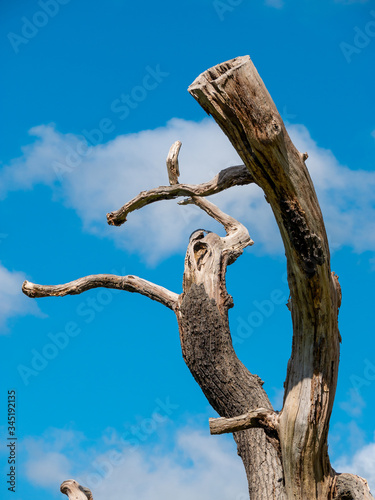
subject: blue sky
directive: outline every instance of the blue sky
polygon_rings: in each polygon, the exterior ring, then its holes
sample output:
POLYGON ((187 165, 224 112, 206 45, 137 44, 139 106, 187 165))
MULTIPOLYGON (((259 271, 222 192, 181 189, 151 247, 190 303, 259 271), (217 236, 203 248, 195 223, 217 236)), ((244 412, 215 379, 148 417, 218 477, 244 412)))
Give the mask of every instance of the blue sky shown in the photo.
MULTIPOLYGON (((339 327, 343 338, 339 381, 330 434, 330 455, 335 468, 364 475, 375 490, 375 448, 374 425, 375 349, 373 311, 375 256, 375 124, 373 108, 375 37, 375 5, 370 1, 195 0, 177 3, 71 0, 1 2, 0 57, 5 76, 0 85, 2 119, 0 179, 1 218, 0 237, 1 416, 0 432, 5 439, 7 390, 17 391, 17 500, 59 498, 59 483, 73 476, 92 488, 95 500, 178 498, 247 498, 244 473, 230 436, 209 437, 208 417, 215 416, 182 360, 175 317, 171 311, 139 295, 96 289, 79 296, 32 300, 20 294, 22 280, 54 285, 93 273, 135 274, 180 293, 184 254, 190 232, 199 227, 220 231, 217 225, 194 207, 179 207, 175 201, 159 203, 131 215, 125 227, 107 227, 105 213, 116 209, 144 189, 168 183, 164 160, 173 141, 181 140, 180 168, 182 182, 202 182, 239 160, 228 141, 187 92, 188 85, 205 69, 233 57, 249 54, 271 94, 298 148, 309 153, 308 164, 323 210, 332 252, 332 269, 339 275, 343 293, 339 327)), ((291 342, 291 324, 286 302, 285 262, 280 236, 261 192, 254 187, 241 187, 215 196, 215 202, 246 225, 255 243, 228 271, 228 288, 236 304, 229 314, 237 353, 251 371, 260 375, 275 408, 279 409, 291 342), (262 312, 266 300, 271 312, 262 312)), ((3 479, 8 471, 6 444, 1 445, 2 493, 12 498, 3 479)))

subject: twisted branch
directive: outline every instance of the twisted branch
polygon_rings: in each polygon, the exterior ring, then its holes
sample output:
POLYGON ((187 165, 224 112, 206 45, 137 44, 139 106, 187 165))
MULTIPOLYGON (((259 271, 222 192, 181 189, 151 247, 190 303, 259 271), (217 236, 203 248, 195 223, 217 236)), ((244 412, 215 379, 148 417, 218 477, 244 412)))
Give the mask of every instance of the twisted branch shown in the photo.
POLYGON ((119 226, 126 222, 127 215, 132 212, 152 203, 163 200, 168 200, 186 196, 196 196, 200 197, 213 195, 234 186, 246 185, 254 182, 253 178, 244 165, 240 165, 227 168, 221 171, 212 179, 208 182, 196 185, 186 184, 176 184, 169 186, 161 186, 147 191, 143 191, 137 196, 128 202, 118 210, 107 214, 107 221, 109 225, 119 226))
POLYGON ((88 290, 101 287, 139 293, 159 302, 172 309, 177 305, 178 294, 170 291, 165 288, 135 276, 120 276, 104 274, 86 276, 62 285, 48 286, 40 285, 25 281, 22 286, 22 292, 30 298, 57 296, 73 295, 80 294, 88 290))

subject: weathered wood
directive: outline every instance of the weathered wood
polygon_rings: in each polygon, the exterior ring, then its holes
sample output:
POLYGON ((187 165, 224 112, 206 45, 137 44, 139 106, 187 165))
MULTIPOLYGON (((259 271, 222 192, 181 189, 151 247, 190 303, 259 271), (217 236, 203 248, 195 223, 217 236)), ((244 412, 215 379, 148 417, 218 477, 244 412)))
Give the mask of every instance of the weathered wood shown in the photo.
POLYGON ((63 482, 60 487, 61 492, 68 496, 69 500, 94 500, 91 491, 87 488, 80 485, 77 481, 71 479, 63 482))
MULTIPOLYGON (((219 303, 216 302, 217 290, 211 290, 201 282, 195 283, 185 283, 181 305, 177 310, 182 351, 186 364, 211 405, 220 415, 227 418, 245 413, 250 408, 263 407, 272 411, 272 407, 263 388, 263 383, 259 377, 253 374, 243 365, 234 352, 229 329, 227 310, 232 304, 224 289, 219 303)), ((251 500, 276 499, 285 499, 283 480, 283 473, 280 457, 281 451, 274 433, 268 434, 262 429, 251 429, 234 433, 233 436, 237 444, 238 453, 243 462, 248 481, 251 500)), ((194 256, 194 245, 196 240, 192 240, 187 256, 188 261, 194 256)), ((215 243, 206 239, 211 233, 202 241, 207 245, 207 253, 211 252, 215 243)), ((215 268, 208 263, 207 268, 215 268)), ((190 264, 195 267, 194 261, 190 264)))
POLYGON ((178 157, 180 149, 182 144, 180 141, 176 141, 171 147, 168 154, 166 162, 167 166, 169 181, 170 185, 178 184, 178 178, 180 174, 179 168, 178 157))
POLYGON ((279 424, 278 421, 278 413, 264 408, 259 408, 245 414, 230 418, 220 417, 222 418, 210 418, 209 421, 210 433, 214 435, 218 434, 231 433, 249 429, 252 428, 259 428, 266 429, 270 433, 277 433, 279 424))
POLYGON ((65 284, 48 286, 35 284, 28 281, 24 281, 22 288, 23 293, 32 298, 56 296, 74 295, 79 294, 91 289, 100 287, 123 290, 134 293, 139 293, 159 302, 173 310, 176 305, 178 297, 176 293, 170 291, 165 288, 135 276, 120 276, 103 274, 86 276, 65 284))
POLYGON ((373 500, 374 497, 371 495, 369 487, 367 481, 359 476, 351 474, 344 473, 336 475, 336 481, 335 494, 333 500, 373 500))
POLYGON ((323 219, 312 182, 304 162, 308 156, 297 151, 290 139, 276 107, 249 57, 245 56, 234 59, 209 69, 198 77, 188 89, 207 113, 211 114, 230 140, 257 184, 262 188, 276 218, 284 244, 287 259, 288 279, 291 296, 291 308, 293 327, 293 341, 292 354, 288 366, 283 409, 280 416, 279 440, 281 445, 283 467, 287 497, 296 500, 320 500, 330 498, 335 474, 330 465, 327 449, 327 434, 336 388, 339 358, 339 335, 337 317, 341 294, 337 279, 331 274, 329 249, 323 219))
MULTIPOLYGON (((192 201, 225 227, 226 237, 220 237, 215 233, 199 230, 191 235, 186 255, 183 284, 183 292, 179 298, 179 305, 176 309, 183 359, 211 405, 223 417, 231 417, 242 414, 253 408, 263 408, 273 411, 262 382, 258 376, 251 373, 239 360, 233 348, 228 319, 228 309, 233 306, 232 297, 227 293, 225 278, 227 265, 233 263, 243 251, 245 247, 253 243, 246 228, 236 220, 220 211, 217 207, 204 198, 192 197, 192 201)), ((275 430, 251 429, 234 433, 234 438, 248 478, 250 496, 252 500, 277 499, 285 499, 283 474, 280 457, 281 452, 275 430)))
POLYGON ((247 185, 254 182, 253 179, 245 166, 241 165, 226 168, 220 172, 210 181, 197 185, 181 184, 177 184, 170 186, 163 186, 147 191, 143 191, 137 196, 128 202, 122 207, 116 211, 107 214, 107 220, 108 224, 118 226, 126 222, 127 215, 132 212, 152 203, 163 200, 175 199, 179 197, 188 196, 209 196, 220 192, 233 186, 247 185))

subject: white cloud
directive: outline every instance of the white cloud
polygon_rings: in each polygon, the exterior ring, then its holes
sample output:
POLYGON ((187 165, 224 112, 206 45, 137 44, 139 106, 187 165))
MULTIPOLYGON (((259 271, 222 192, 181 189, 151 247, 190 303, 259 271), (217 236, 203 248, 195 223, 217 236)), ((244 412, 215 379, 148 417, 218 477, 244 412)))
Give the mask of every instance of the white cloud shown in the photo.
POLYGON ((290 125, 289 130, 292 139, 300 151, 307 151, 309 155, 307 164, 316 189, 326 225, 330 243, 333 249, 344 246, 348 246, 358 252, 375 250, 375 172, 360 170, 351 170, 345 166, 341 166, 330 150, 319 147, 309 134, 308 130, 303 125, 290 125))
POLYGON ((71 469, 69 461, 65 456, 59 453, 49 452, 42 456, 38 456, 27 464, 26 472, 28 477, 33 484, 38 486, 40 485, 46 487, 46 486, 56 488, 56 484, 60 484, 63 482, 60 478, 70 478, 71 474, 71 469))
POLYGON ((22 148, 23 156, 15 159, 7 166, 3 167, 0 174, 1 181, 0 192, 0 199, 5 197, 7 191, 22 189, 31 189, 34 185, 39 183, 51 185, 56 181, 56 175, 51 165, 54 160, 62 159, 66 156, 66 152, 73 142, 71 136, 67 135, 63 136, 56 133, 52 124, 48 126, 37 126, 29 130, 29 135, 36 137, 35 141, 22 148))
MULTIPOLYGON (((140 254, 151 263, 185 250, 188 237, 193 230, 200 227, 216 230, 218 226, 195 206, 177 206, 176 201, 159 202, 129 215, 126 225, 119 228, 107 226, 105 214, 119 208, 142 190, 168 183, 165 159, 170 146, 177 138, 183 142, 180 157, 181 182, 198 183, 209 179, 221 169, 241 162, 231 145, 217 125, 210 118, 198 123, 173 118, 165 127, 118 137, 108 143, 90 148, 87 154, 80 138, 71 134, 61 134, 51 126, 36 126, 31 132, 38 140, 24 148, 24 154, 0 172, 0 184, 4 190, 27 189, 38 183, 48 184, 66 205, 75 209, 82 220, 87 231, 113 238, 118 246, 140 254)), ((332 152, 317 146, 303 125, 290 125, 289 130, 298 149, 309 152, 308 165, 321 203, 331 245, 336 248, 346 245, 357 251, 375 250, 375 172, 352 170, 339 164, 332 152)), ((213 198, 221 208, 246 224, 256 244, 251 251, 273 254, 282 252, 282 243, 271 211, 260 189, 255 186, 233 188, 213 198)))
MULTIPOLYGON (((173 118, 166 126, 157 129, 119 137, 103 145, 92 147, 87 155, 80 155, 75 152, 82 144, 76 136, 59 134, 52 126, 40 126, 32 129, 32 134, 38 134, 38 140, 24 149, 24 155, 14 161, 0 173, 0 185, 4 190, 29 189, 36 183, 48 184, 66 205, 75 209, 83 221, 85 229, 98 235, 112 237, 120 247, 142 254, 145 259, 152 262, 169 256, 177 251, 184 251, 190 233, 198 227, 217 228, 216 223, 194 206, 179 206, 175 200, 157 203, 131 214, 123 228, 109 227, 106 222, 106 213, 117 209, 141 191, 168 183, 165 161, 170 145, 179 138, 183 143, 180 158, 181 182, 197 183, 210 179, 221 169, 241 162, 228 140, 210 118, 198 123, 173 118)), ((275 226, 272 214, 259 187, 252 186, 248 188, 235 188, 229 192, 216 196, 225 210, 231 210, 234 216, 240 216, 246 213, 252 222, 251 235, 257 235, 269 252, 274 253, 281 249, 281 239, 277 236, 268 234, 267 228, 275 226)))
POLYGON ((56 491, 56 485, 58 486, 65 480, 71 477, 71 473, 72 463, 68 455, 73 453, 77 453, 81 456, 80 447, 85 438, 82 433, 64 429, 49 428, 42 437, 26 437, 21 444, 28 454, 28 459, 24 465, 26 477, 32 485, 51 489, 56 491))
POLYGON ((351 417, 356 417, 361 416, 363 409, 367 406, 359 391, 355 388, 351 387, 348 392, 346 400, 339 403, 340 408, 347 412, 351 417))
MULTIPOLYGON (((355 452, 366 444, 366 434, 361 427, 357 424, 356 420, 351 420, 345 423, 341 422, 336 422, 329 431, 329 447, 332 452, 332 458, 340 457, 345 455, 349 456, 353 456, 355 452)), ((343 471, 347 472, 344 468, 343 471)))
POLYGON ((236 454, 234 442, 227 438, 210 436, 192 428, 185 428, 175 434, 175 445, 172 450, 162 451, 163 443, 133 448, 120 439, 112 439, 110 447, 105 439, 83 452, 82 435, 66 439, 66 446, 60 446, 66 436, 67 431, 50 430, 41 438, 28 438, 24 444, 29 454, 26 470, 28 480, 35 485, 56 492, 61 482, 72 477, 92 490, 95 500, 117 500, 121 498, 136 498, 140 500, 173 500, 177 497, 181 500, 204 500, 212 497, 222 500, 229 498, 240 500, 247 498, 247 481, 241 461, 236 454))
POLYGON ((24 273, 17 271, 10 271, 0 263, 0 334, 8 333, 7 321, 14 316, 32 314, 40 316, 42 315, 35 301, 32 301, 23 294, 21 288, 25 277, 24 273))
MULTIPOLYGON (((26 437, 21 444, 28 456, 26 463, 21 464, 27 480, 34 486, 56 493, 60 485, 64 480, 72 478, 92 490, 95 500, 117 500, 121 498, 136 498, 140 500, 173 500, 177 498, 181 500, 206 500, 207 498, 243 500, 248 498, 246 478, 242 463, 237 455, 234 441, 228 436, 211 436, 207 433, 192 427, 184 427, 171 434, 168 423, 169 432, 163 439, 164 432, 163 428, 158 429, 158 439, 152 444, 134 438, 133 446, 112 429, 105 434, 93 444, 80 432, 63 429, 49 429, 40 437, 26 437)), ((356 474, 368 480, 371 489, 375 491, 375 442, 364 444, 364 434, 353 421, 347 425, 337 424, 334 429, 334 437, 330 439, 330 446, 342 448, 346 452, 332 463, 336 471, 356 474), (343 436, 349 438, 343 443, 343 436)))
POLYGON ((350 456, 344 456, 335 461, 334 467, 337 472, 346 472, 355 474, 365 478, 367 480, 371 490, 375 492, 375 441, 360 448, 357 452, 350 456))

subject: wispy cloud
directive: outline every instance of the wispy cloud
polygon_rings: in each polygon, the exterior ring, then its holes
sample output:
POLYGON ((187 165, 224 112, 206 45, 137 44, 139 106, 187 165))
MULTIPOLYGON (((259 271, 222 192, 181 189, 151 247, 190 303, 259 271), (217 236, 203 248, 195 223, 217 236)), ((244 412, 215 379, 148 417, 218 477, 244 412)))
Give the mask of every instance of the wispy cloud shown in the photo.
POLYGON ((212 497, 222 500, 229 498, 240 500, 247 498, 247 483, 241 461, 236 454, 234 442, 226 438, 209 436, 196 429, 186 428, 179 430, 175 436, 175 446, 171 449, 162 451, 163 443, 152 446, 142 446, 135 449, 119 439, 112 439, 109 446, 106 439, 83 452, 83 435, 77 432, 77 437, 69 431, 53 429, 46 432, 42 438, 28 438, 24 443, 30 459, 25 464, 28 480, 34 485, 56 492, 61 482, 72 476, 84 485, 91 487, 95 500, 117 500, 121 498, 136 498, 140 500, 173 500, 177 497, 181 500, 204 500, 212 497), (65 446, 60 445, 65 441, 65 446))
POLYGON ((334 467, 337 472, 349 472, 365 478, 368 482, 371 490, 375 492, 375 440, 374 442, 364 445, 352 455, 344 455, 334 462, 334 467))
POLYGON ((362 415, 363 409, 367 406, 364 400, 357 389, 351 387, 348 391, 346 400, 339 403, 340 408, 349 414, 350 416, 355 417, 362 415))
POLYGON ((27 299, 23 294, 21 290, 22 283, 25 279, 25 274, 18 271, 10 271, 0 263, 0 334, 6 334, 9 330, 7 324, 8 320, 16 316, 20 316, 30 314, 41 316, 42 314, 35 302, 27 299))
POLYGON ((330 150, 319 147, 311 137, 306 127, 299 125, 292 125, 289 129, 292 139, 300 151, 307 151, 310 155, 307 164, 316 189, 323 213, 331 246, 335 249, 344 246, 351 248, 356 252, 375 251, 375 172, 360 170, 352 170, 340 164, 330 150))
MULTIPOLYGON (((334 423, 329 433, 329 448, 332 455, 331 458, 335 462, 335 458, 340 461, 342 456, 352 456, 361 448, 366 445, 366 434, 362 428, 358 425, 357 421, 353 419, 345 423, 339 422, 334 423)), ((342 469, 341 472, 347 472, 347 469, 342 469)))
MULTIPOLYGON (((216 124, 210 118, 198 123, 174 118, 164 127, 121 136, 102 145, 90 146, 77 136, 59 133, 52 125, 36 127, 30 132, 37 137, 36 141, 24 148, 23 156, 14 160, 11 165, 4 167, 0 173, 0 184, 3 188, 3 198, 11 190, 30 189, 37 183, 47 184, 68 207, 74 208, 84 223, 84 228, 92 233, 113 238, 118 246, 140 254, 151 263, 185 250, 188 236, 197 226, 216 230, 217 226, 208 216, 192 206, 178 206, 175 201, 160 202, 130 215, 124 228, 107 227, 105 214, 118 208, 141 191, 149 188, 167 184, 165 158, 171 144, 177 139, 183 142, 180 158, 181 182, 197 183, 207 180, 224 168, 241 162, 231 145, 216 124)), ((375 249, 375 172, 352 170, 338 162, 331 151, 318 146, 304 125, 289 125, 289 131, 298 149, 309 153, 307 164, 314 182, 323 211, 331 245, 335 248, 347 246, 358 252, 375 249)), ((270 254, 282 253, 282 243, 269 205, 265 202, 263 192, 254 185, 231 189, 212 198, 221 208, 246 224, 256 245, 252 250, 270 254)))

